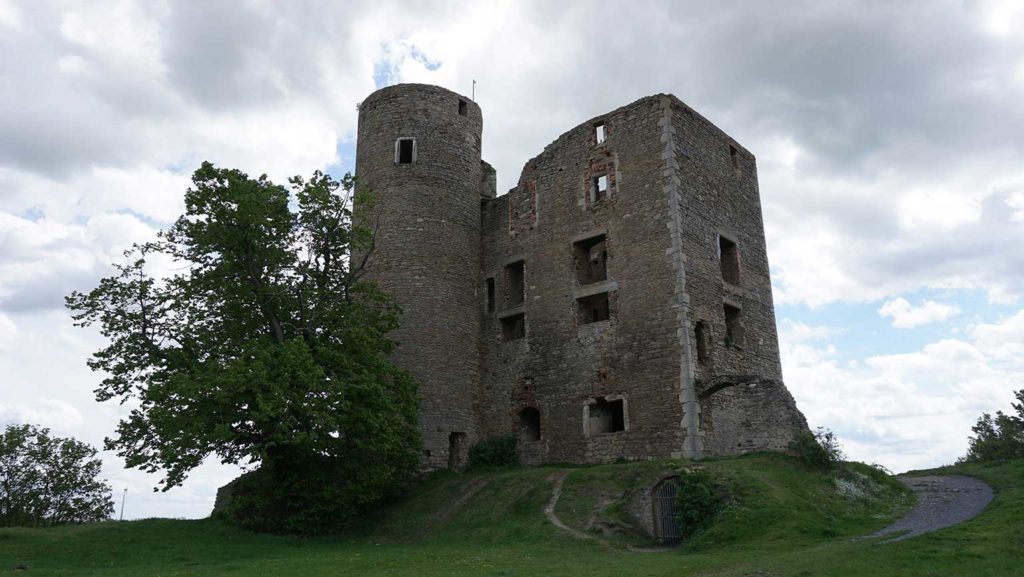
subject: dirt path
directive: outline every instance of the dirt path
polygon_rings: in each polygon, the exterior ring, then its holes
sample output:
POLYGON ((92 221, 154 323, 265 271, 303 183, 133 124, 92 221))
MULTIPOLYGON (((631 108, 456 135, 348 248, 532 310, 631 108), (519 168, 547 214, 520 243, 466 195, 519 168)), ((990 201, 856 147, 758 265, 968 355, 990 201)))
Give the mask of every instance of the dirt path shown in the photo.
POLYGON ((552 492, 551 498, 544 509, 544 513, 548 520, 558 528, 569 533, 578 539, 595 542, 609 549, 615 549, 606 541, 596 536, 587 534, 565 524, 557 515, 555 511, 558 502, 561 495, 564 479, 573 471, 567 470, 555 473, 549 476, 548 480, 553 481, 552 492))
POLYGON ((993 497, 992 489, 984 482, 971 477, 961 476, 923 476, 899 478, 901 482, 917 493, 918 502, 908 514, 893 524, 869 536, 880 537, 897 534, 892 538, 883 541, 888 543, 905 539, 957 524, 970 519, 981 513, 993 497))

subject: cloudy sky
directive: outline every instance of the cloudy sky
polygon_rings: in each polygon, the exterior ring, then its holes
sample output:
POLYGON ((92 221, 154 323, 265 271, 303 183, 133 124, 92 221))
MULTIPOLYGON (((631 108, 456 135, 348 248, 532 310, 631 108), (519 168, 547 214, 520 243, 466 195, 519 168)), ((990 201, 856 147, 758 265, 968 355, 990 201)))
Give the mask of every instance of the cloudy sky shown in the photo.
MULTIPOLYGON (((485 118, 483 154, 498 170, 500 191, 514 186, 521 166, 564 130, 650 93, 673 92, 757 154, 786 381, 812 425, 833 428, 853 459, 881 463, 896 471, 949 463, 964 452, 970 427, 981 412, 1009 408, 1012 390, 1024 387, 1024 44, 1024 7, 1009 1, 833 2, 628 2, 449 2, 91 1, 0 0, 0 422, 33 422, 98 445, 113 430, 122 408, 94 402, 91 391, 102 377, 87 370, 84 360, 104 343, 97 333, 72 327, 61 298, 73 289, 91 289, 130 243, 147 239, 178 216, 190 173, 204 160, 277 179, 321 169, 338 175, 353 169, 356 104, 377 87, 399 82, 427 82, 469 94, 474 80, 485 118)), ((152 493, 157 478, 123 468, 116 456, 104 454, 105 471, 117 494, 128 488, 126 518, 153 516, 196 517, 208 514, 216 487, 236 475, 236 469, 210 462, 169 493, 152 493)))

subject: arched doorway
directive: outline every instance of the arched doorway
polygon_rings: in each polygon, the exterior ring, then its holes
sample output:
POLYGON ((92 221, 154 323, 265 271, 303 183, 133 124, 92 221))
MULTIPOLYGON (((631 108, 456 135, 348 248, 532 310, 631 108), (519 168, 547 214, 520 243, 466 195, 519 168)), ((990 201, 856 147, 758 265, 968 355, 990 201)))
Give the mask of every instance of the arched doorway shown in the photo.
POLYGON ((466 467, 468 459, 468 441, 466 433, 462 432, 452 432, 449 436, 448 468, 453 471, 463 471, 466 467))
POLYGON ((680 483, 678 477, 672 476, 661 480, 652 490, 651 496, 654 536, 660 542, 667 545, 678 545, 681 541, 681 534, 676 512, 676 504, 680 483))
POLYGON ((541 432, 540 413, 535 407, 524 407, 518 414, 518 437, 521 442, 533 442, 541 439, 541 432))

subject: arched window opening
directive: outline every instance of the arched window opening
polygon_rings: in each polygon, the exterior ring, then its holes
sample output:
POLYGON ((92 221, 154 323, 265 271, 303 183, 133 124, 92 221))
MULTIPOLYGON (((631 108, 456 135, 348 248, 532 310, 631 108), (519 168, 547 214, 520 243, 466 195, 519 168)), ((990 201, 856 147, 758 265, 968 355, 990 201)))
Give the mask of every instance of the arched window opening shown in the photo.
POLYGON ((540 413, 535 407, 526 407, 519 412, 518 417, 518 435, 521 442, 533 442, 541 439, 541 432, 540 413))

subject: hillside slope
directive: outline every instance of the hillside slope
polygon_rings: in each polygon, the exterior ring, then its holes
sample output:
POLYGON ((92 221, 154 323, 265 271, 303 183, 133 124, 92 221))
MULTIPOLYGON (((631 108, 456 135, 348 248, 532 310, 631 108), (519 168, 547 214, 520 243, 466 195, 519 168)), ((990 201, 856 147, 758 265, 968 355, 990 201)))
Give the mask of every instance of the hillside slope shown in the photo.
MULTIPOLYGON (((549 467, 435 475, 402 501, 384 508, 347 535, 308 539, 256 535, 236 530, 215 520, 188 521, 152 520, 39 530, 0 529, 0 574, 13 573, 18 563, 31 566, 23 575, 198 575, 560 575, 612 576, 635 575, 910 575, 1011 575, 1024 562, 1024 462, 956 470, 985 479, 996 489, 996 498, 983 514, 965 524, 891 545, 851 539, 883 527, 909 507, 907 496, 886 482, 857 485, 858 476, 844 473, 839 483, 834 475, 813 472, 782 455, 753 455, 741 458, 707 461, 702 464, 728 485, 733 500, 710 529, 678 549, 659 553, 633 553, 625 546, 646 542, 623 509, 631 494, 679 465, 667 462, 634 463, 583 468, 549 467), (605 544, 578 539, 551 524, 542 511, 551 498, 552 476, 569 470, 555 512, 568 526, 603 539, 605 544)), ((862 466, 852 466, 861 477, 872 475, 862 466)))

